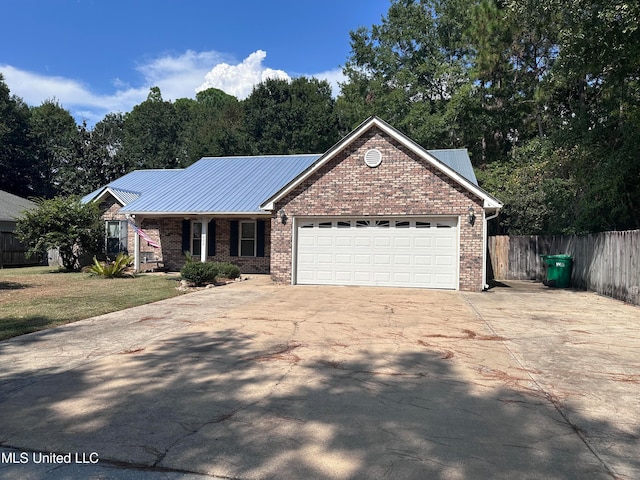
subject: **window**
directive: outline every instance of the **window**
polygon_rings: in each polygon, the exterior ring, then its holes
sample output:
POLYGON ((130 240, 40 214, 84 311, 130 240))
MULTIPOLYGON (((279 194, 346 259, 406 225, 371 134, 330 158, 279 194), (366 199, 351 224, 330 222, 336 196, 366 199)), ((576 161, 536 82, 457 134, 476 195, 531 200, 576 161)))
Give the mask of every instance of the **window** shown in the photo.
POLYGON ((340 228, 350 228, 351 226, 351 222, 349 221, 338 221, 337 223, 337 227, 340 228))
POLYGON ((256 222, 253 221, 249 222, 244 221, 240 223, 240 256, 256 256, 256 233, 257 231, 256 226, 256 222))
POLYGON ((109 255, 116 255, 121 252, 127 253, 127 221, 106 221, 106 253, 109 255))
POLYGON ((191 254, 195 257, 200 257, 202 250, 201 245, 202 239, 202 222, 192 222, 192 227, 191 250, 191 254))
POLYGON ((410 228, 410 222, 408 221, 396 221, 395 223, 395 227, 398 228, 410 228))
POLYGON ((387 228, 390 226, 390 221, 388 220, 377 220, 375 223, 376 227, 387 228))

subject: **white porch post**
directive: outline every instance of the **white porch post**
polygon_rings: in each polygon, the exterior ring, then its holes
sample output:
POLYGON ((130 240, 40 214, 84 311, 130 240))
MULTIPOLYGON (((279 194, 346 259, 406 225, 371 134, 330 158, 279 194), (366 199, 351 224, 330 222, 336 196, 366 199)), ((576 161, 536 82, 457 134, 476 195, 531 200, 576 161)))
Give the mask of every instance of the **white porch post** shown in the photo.
MULTIPOLYGON (((140 272, 140 238, 137 231, 134 236, 134 270, 136 273, 140 272)), ((139 220, 135 218, 131 219, 139 229, 140 227, 139 220)))
POLYGON ((200 218, 199 220, 202 226, 201 235, 201 249, 200 260, 203 264, 207 261, 207 257, 208 249, 207 250, 208 242, 207 238, 208 236, 208 220, 205 218, 200 218))

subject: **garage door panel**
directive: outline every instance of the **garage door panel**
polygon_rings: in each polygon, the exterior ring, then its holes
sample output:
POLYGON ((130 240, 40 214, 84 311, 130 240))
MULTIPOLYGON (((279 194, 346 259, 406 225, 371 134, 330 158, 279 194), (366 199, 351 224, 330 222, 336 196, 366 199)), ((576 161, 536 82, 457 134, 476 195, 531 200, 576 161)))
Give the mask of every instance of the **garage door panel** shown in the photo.
POLYGON ((339 282, 351 282, 353 279, 353 273, 349 271, 336 271, 335 279, 339 282))
POLYGON ((451 237, 446 237, 444 238, 436 238, 435 241, 435 247, 438 248, 449 248, 453 247, 456 241, 457 240, 451 237))
POLYGON ((395 265, 411 265, 411 256, 409 255, 395 255, 394 254, 393 259, 395 265))
POLYGON ((317 254, 317 260, 316 260, 318 264, 332 265, 334 261, 334 258, 332 254, 326 253, 324 254, 317 254))
POLYGON ((336 254, 335 257, 336 264, 340 264, 344 265, 345 264, 349 265, 352 264, 352 255, 350 254, 336 254))
POLYGON ((355 254, 354 259, 354 263, 358 265, 370 265, 371 263, 371 255, 359 254, 355 254))
POLYGON ((457 288, 457 265, 458 239, 456 218, 384 219, 326 219, 303 221, 297 230, 296 282, 305 284, 374 285, 437 288, 457 288))
POLYGON ((428 237, 418 237, 414 239, 414 246, 417 248, 424 248, 428 249, 433 248, 433 240, 435 239, 428 237))
POLYGON ((379 247, 386 248, 391 246, 391 239, 388 237, 374 237, 374 243, 375 247, 379 247))
POLYGON ((368 237, 356 236, 355 239, 355 246, 358 247, 370 247, 371 245, 372 239, 368 237))
POLYGON ((374 264, 375 266, 384 265, 386 266, 391 264, 391 255, 381 255, 377 254, 379 255, 374 255, 374 264))
POLYGON ((333 246, 333 241, 335 240, 331 237, 319 236, 317 238, 317 246, 320 247, 329 247, 333 246))
POLYGON ((440 266, 452 266, 454 263, 454 258, 450 256, 441 256, 437 255, 436 257, 435 255, 435 265, 440 266))
POLYGON ((414 255, 414 265, 419 266, 428 266, 432 265, 433 258, 431 256, 421 255, 414 255))
POLYGON ((351 247, 353 242, 353 238, 346 236, 337 236, 335 240, 335 246, 338 247, 351 247))
POLYGON ((412 243, 411 241, 411 237, 407 236, 400 236, 394 238, 393 243, 394 248, 410 248, 412 243))

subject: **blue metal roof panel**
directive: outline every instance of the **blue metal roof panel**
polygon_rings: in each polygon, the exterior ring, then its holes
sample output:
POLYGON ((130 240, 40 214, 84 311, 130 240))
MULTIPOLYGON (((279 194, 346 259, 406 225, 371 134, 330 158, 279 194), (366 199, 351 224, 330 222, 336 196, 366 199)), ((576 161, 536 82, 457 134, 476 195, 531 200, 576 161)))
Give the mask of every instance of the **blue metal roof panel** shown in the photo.
MULTIPOLYGON (((115 192, 128 192, 124 195, 131 201, 135 200, 130 194, 137 194, 138 197, 144 193, 151 191, 158 187, 166 186, 170 185, 172 180, 184 170, 182 169, 159 169, 155 170, 136 170, 129 173, 96 190, 82 198, 83 203, 91 201, 98 197, 107 187, 111 188, 115 192)), ((121 197, 123 201, 126 199, 121 197)))
POLYGON ((478 184, 468 153, 467 149, 442 149, 440 150, 427 150, 429 154, 430 154, 477 186, 478 184))
POLYGON ((251 213, 260 211, 260 204, 297 176, 322 155, 288 155, 283 156, 215 157, 204 157, 177 175, 166 188, 158 187, 149 192, 145 192, 140 198, 123 208, 122 212, 139 213, 205 213, 222 212, 251 213))
POLYGON ((123 201, 124 205, 126 205, 139 198, 142 195, 139 193, 130 191, 116 188, 110 188, 113 192, 119 199, 123 201))

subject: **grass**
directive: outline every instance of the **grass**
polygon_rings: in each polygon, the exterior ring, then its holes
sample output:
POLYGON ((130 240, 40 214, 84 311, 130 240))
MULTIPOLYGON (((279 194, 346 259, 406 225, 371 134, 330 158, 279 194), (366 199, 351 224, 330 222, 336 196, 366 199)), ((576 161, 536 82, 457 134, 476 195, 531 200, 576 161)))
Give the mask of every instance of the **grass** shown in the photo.
POLYGON ((177 277, 169 277, 162 275, 140 275, 133 278, 104 279, 84 273, 69 273, 53 270, 49 267, 30 267, 0 270, 0 340, 132 307, 157 301, 178 295, 177 284, 177 277))

